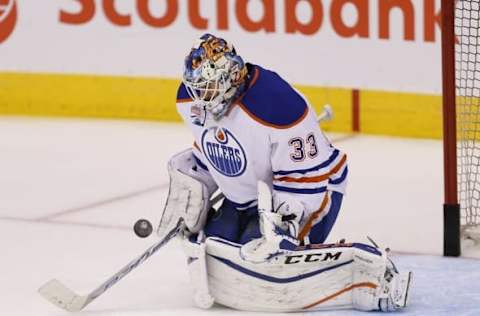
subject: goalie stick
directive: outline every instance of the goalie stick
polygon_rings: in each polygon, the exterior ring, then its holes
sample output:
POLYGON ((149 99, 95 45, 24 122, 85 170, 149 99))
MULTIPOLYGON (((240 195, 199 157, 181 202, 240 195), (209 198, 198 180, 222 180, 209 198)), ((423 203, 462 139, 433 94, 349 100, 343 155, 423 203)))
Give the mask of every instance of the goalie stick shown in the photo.
POLYGON ((70 312, 77 312, 81 310, 95 299, 101 295, 120 280, 146 260, 166 244, 183 229, 183 220, 179 219, 177 225, 162 239, 150 247, 138 257, 133 260, 94 290, 87 295, 79 295, 68 288, 59 281, 54 278, 45 284, 38 290, 41 296, 55 305, 70 312))
MULTIPOLYGON (((38 291, 41 296, 55 305, 69 312, 76 312, 80 311, 94 300, 105 292, 134 269, 144 262, 184 229, 183 219, 181 217, 175 226, 165 237, 154 244, 144 251, 141 255, 130 262, 116 273, 87 295, 79 295, 64 285, 59 280, 53 279, 42 286, 38 291)), ((220 194, 211 200, 212 205, 213 205, 223 198, 223 194, 220 194)))
POLYGON ((317 120, 320 124, 320 122, 329 121, 333 119, 333 110, 329 104, 325 104, 323 108, 322 112, 317 118, 317 120))

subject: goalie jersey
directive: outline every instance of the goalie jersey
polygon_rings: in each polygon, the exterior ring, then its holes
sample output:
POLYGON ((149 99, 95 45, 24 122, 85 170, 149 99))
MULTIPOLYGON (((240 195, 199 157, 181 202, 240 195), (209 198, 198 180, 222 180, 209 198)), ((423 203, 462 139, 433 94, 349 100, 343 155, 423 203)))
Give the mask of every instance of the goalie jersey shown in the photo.
POLYGON ((200 105, 194 104, 182 83, 177 92, 177 110, 193 134, 195 139, 193 150, 198 165, 208 171, 223 193, 240 210, 255 206, 257 197, 257 181, 261 180, 270 185, 273 191, 280 199, 285 195, 303 202, 307 215, 319 210, 327 190, 344 193, 348 171, 346 155, 332 146, 320 129, 315 112, 303 96, 278 75, 257 65, 247 64, 250 78, 245 91, 230 107, 228 113, 217 122, 200 105))

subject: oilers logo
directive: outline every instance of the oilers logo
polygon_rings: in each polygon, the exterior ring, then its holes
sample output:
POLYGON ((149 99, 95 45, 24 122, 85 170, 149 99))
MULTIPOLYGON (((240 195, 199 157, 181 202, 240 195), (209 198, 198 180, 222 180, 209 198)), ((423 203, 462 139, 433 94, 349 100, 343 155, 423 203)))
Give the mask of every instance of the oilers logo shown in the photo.
POLYGON ((224 175, 230 177, 240 176, 245 171, 247 163, 245 152, 241 145, 231 132, 224 128, 215 127, 205 130, 202 136, 202 148, 204 155, 212 166, 219 172, 224 175))

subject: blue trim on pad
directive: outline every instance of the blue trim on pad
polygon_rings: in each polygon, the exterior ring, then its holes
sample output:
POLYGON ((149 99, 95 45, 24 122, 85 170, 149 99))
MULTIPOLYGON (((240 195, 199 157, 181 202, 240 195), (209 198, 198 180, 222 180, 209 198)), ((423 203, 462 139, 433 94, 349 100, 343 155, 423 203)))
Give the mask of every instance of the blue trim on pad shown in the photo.
POLYGON ((378 249, 372 246, 366 244, 360 243, 353 243, 353 247, 356 248, 360 249, 364 251, 369 252, 376 255, 381 256, 382 254, 378 249))
POLYGON ((232 246, 238 248, 239 248, 243 245, 236 243, 232 242, 219 237, 208 237, 208 239, 210 239, 216 242, 222 243, 226 245, 232 246))
POLYGON ((239 265, 227 259, 211 255, 208 255, 214 258, 228 266, 238 271, 251 276, 267 281, 275 283, 288 283, 297 281, 311 277, 327 271, 335 269, 351 263, 353 262, 353 259, 330 267, 314 271, 296 276, 292 277, 284 278, 279 278, 266 275, 250 270, 239 265))

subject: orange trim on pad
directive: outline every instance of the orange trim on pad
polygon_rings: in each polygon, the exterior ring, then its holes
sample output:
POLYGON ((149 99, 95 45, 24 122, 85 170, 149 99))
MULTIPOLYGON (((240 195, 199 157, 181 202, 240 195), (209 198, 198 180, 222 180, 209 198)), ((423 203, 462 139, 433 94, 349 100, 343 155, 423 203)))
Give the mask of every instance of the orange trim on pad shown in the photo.
POLYGON ((303 307, 302 309, 308 309, 325 302, 335 298, 340 295, 344 293, 352 290, 356 288, 363 287, 374 289, 378 287, 376 284, 369 282, 364 282, 360 283, 354 284, 337 292, 332 294, 313 303, 303 307))

